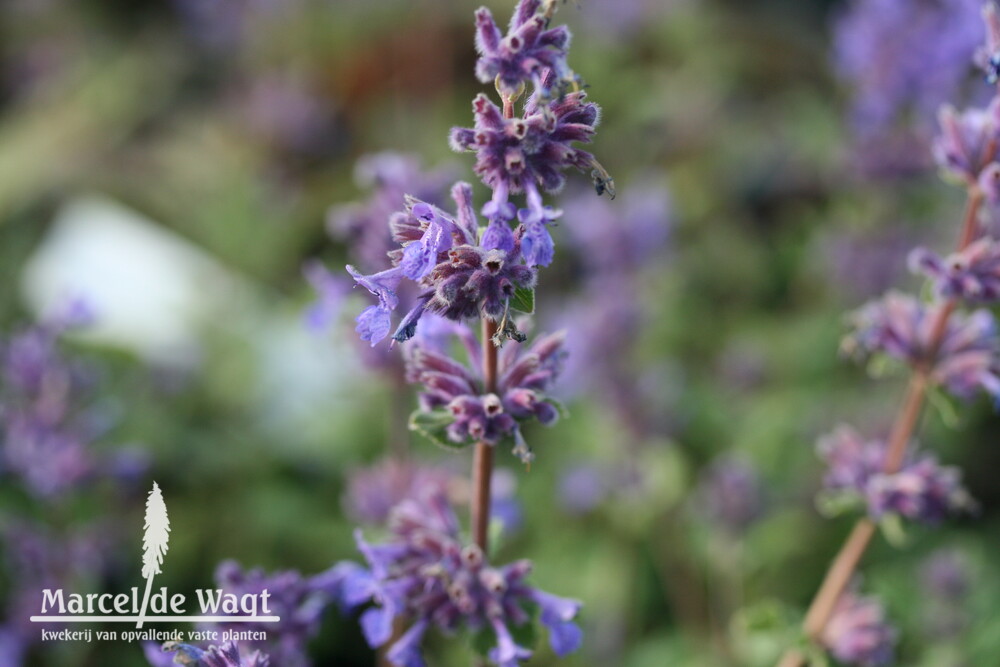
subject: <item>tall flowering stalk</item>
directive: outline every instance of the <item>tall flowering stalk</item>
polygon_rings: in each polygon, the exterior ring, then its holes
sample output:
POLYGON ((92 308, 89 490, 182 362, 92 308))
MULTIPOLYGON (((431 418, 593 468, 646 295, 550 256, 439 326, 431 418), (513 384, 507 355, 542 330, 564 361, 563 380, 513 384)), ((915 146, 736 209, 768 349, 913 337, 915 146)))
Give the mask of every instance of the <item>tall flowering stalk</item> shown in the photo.
MULTIPOLYGON (((895 634, 887 625, 879 601, 858 596, 850 586, 861 560, 878 527, 888 519, 890 525, 902 518, 932 523, 969 507, 971 501, 960 485, 958 470, 940 466, 932 456, 916 454, 911 443, 929 391, 942 390, 966 400, 983 391, 996 401, 1000 396, 1000 343, 992 313, 977 306, 997 303, 1000 272, 1000 242, 981 227, 978 217, 985 200, 1000 201, 1000 166, 998 152, 1000 137, 1000 94, 986 106, 959 112, 947 105, 940 113, 940 133, 934 145, 934 156, 940 167, 967 190, 967 200, 956 250, 946 258, 921 247, 910 254, 910 268, 927 276, 934 287, 929 303, 894 291, 853 314, 853 331, 845 341, 845 351, 858 356, 887 358, 910 368, 908 388, 886 440, 866 439, 846 426, 819 442, 819 452, 829 465, 825 491, 838 499, 833 505, 843 506, 843 499, 865 508, 866 516, 858 521, 831 566, 805 617, 803 628, 808 638, 843 662, 864 665, 890 664, 895 634)), ((983 9, 987 42, 974 56, 990 84, 1000 80, 1000 18, 992 2, 983 9)), ((779 667, 798 667, 806 662, 809 649, 793 648, 782 657, 779 667)))
POLYGON ((421 385, 420 406, 411 419, 411 427, 446 446, 474 448, 470 507, 472 544, 464 542, 448 498, 430 491, 399 503, 390 513, 390 541, 382 546, 367 543, 359 530, 356 541, 369 567, 344 562, 335 568, 337 593, 343 608, 368 607, 359 617, 366 638, 373 648, 386 647, 385 659, 402 667, 424 666, 419 643, 432 625, 449 634, 464 627, 493 664, 512 667, 531 656, 524 633, 536 611, 549 630, 550 645, 559 656, 577 649, 583 636, 573 621, 581 604, 544 593, 523 581, 532 567, 527 560, 496 568, 489 561, 491 486, 496 446, 506 441, 520 460, 529 464, 534 455, 523 436, 521 425, 532 418, 546 425, 556 422, 560 411, 546 393, 559 371, 564 354, 562 333, 539 337, 529 346, 520 313, 532 314, 539 267, 552 263, 555 245, 549 229, 563 213, 545 204, 543 197, 562 188, 568 168, 591 173, 598 194, 614 194, 612 179, 591 154, 577 146, 593 139, 600 109, 589 101, 566 62, 570 34, 566 26, 550 26, 557 0, 520 0, 505 34, 485 7, 475 13, 478 79, 495 85, 501 104, 480 93, 473 102, 474 127, 451 130, 452 149, 476 154, 474 171, 493 194, 477 213, 471 184, 459 182, 450 189, 454 207, 449 211, 408 194, 387 221, 397 248, 388 251, 389 267, 368 275, 348 264, 346 268, 356 283, 377 299, 356 318, 356 332, 373 346, 391 335, 392 343, 405 343, 406 380, 421 385), (480 339, 465 322, 479 319, 480 339), (454 359, 454 348, 464 349, 466 363, 454 359), (400 319, 394 314, 408 300, 400 319))

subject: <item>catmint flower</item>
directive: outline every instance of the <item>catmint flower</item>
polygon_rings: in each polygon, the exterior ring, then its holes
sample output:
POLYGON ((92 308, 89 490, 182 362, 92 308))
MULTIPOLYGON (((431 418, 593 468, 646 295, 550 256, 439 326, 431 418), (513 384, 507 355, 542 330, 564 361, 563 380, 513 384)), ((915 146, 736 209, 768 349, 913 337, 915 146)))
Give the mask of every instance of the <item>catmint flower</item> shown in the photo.
MULTIPOLYGON (((179 664, 191 667, 272 667, 269 657, 257 651, 243 657, 236 642, 228 642, 220 647, 213 645, 204 650, 192 645, 175 642, 166 642, 160 646, 149 642, 143 645, 145 656, 152 667, 171 667, 179 664)), ((280 667, 276 663, 274 667, 280 667)))
POLYGON ((995 3, 989 0, 982 7, 982 16, 986 29, 986 44, 978 49, 973 60, 984 71, 987 82, 994 85, 1000 83, 1000 19, 995 3))
POLYGON ((707 517, 724 531, 733 535, 741 535, 763 512, 763 493, 757 473, 747 462, 737 458, 728 457, 717 460, 710 465, 702 478, 698 494, 699 506, 707 517))
POLYGON ((61 323, 49 323, 29 328, 0 343, 0 420, 0 444, 4 473, 18 475, 29 491, 40 497, 53 497, 82 482, 96 472, 97 466, 89 447, 90 441, 99 434, 101 424, 94 410, 88 407, 93 381, 93 370, 67 356, 61 347, 58 336, 68 326, 61 323))
POLYGON ((945 100, 961 99, 970 79, 969 55, 981 41, 982 31, 978 2, 971 0, 852 0, 836 20, 833 32, 833 64, 838 74, 850 89, 849 110, 855 145, 861 167, 870 173, 888 175, 923 170, 927 165, 927 147, 936 111, 945 100))
POLYGON ((476 11, 476 48, 480 55, 476 65, 476 75, 482 83, 496 83, 500 94, 507 96, 516 96, 523 90, 524 85, 531 83, 540 89, 543 84, 543 75, 546 70, 554 72, 558 80, 563 81, 572 78, 566 63, 567 48, 570 41, 570 32, 566 26, 548 28, 549 18, 544 10, 553 3, 540 0, 521 0, 514 11, 507 35, 502 34, 490 11, 484 7, 476 11))
POLYGON ((507 195, 522 193, 526 195, 527 208, 517 212, 525 232, 524 256, 529 265, 547 265, 551 262, 553 244, 547 227, 560 216, 560 212, 542 204, 541 192, 558 192, 566 182, 564 171, 570 167, 595 173, 599 185, 611 180, 591 154, 571 145, 576 142, 590 143, 599 119, 599 106, 586 101, 585 92, 575 92, 547 102, 534 95, 526 104, 524 117, 504 119, 500 109, 482 93, 473 102, 475 121, 474 128, 453 128, 450 139, 453 150, 475 152, 477 156, 475 171, 494 192, 493 200, 484 213, 489 217, 504 217, 509 214, 507 195))
POLYGON ((519 423, 533 417, 544 425, 551 425, 558 419, 559 411, 545 395, 559 373, 563 352, 564 332, 559 332, 538 338, 529 348, 511 344, 500 351, 498 359, 498 375, 496 393, 486 393, 480 372, 450 358, 443 349, 418 339, 406 349, 407 380, 424 386, 419 398, 421 409, 426 412, 441 411, 451 419, 445 430, 447 439, 457 444, 479 441, 494 445, 506 437, 513 437, 515 444, 514 452, 525 464, 533 459, 533 454, 521 435, 519 423))
POLYGON ((246 594, 258 595, 266 589, 269 593, 268 605, 272 614, 280 617, 280 623, 242 623, 229 625, 222 623, 222 627, 264 631, 269 640, 263 642, 250 642, 250 647, 266 651, 275 662, 283 667, 306 667, 310 664, 306 652, 308 640, 318 631, 323 611, 332 600, 327 590, 326 577, 322 574, 307 578, 294 571, 282 571, 269 574, 260 569, 245 570, 235 561, 228 560, 219 564, 215 573, 216 584, 227 593, 231 593, 241 597, 246 594))
POLYGON ((997 156, 997 142, 1000 137, 998 123, 1000 119, 1000 98, 994 98, 986 108, 973 108, 960 112, 947 105, 943 107, 939 113, 940 133, 934 141, 933 150, 934 156, 939 166, 970 183, 976 183, 981 173, 997 156))
POLYGON ((1000 299, 1000 242, 988 237, 983 237, 970 244, 964 249, 944 258, 925 248, 917 248, 910 254, 909 263, 912 271, 924 273, 933 280, 938 295, 948 298, 959 298, 978 303, 994 302, 1000 299))
POLYGON ((916 367, 927 366, 930 379, 961 398, 969 398, 980 389, 994 397, 1000 396, 1000 363, 998 359, 998 342, 993 316, 985 310, 978 310, 969 314, 951 313, 948 318, 943 337, 936 350, 932 349, 934 329, 946 305, 942 302, 926 305, 913 297, 894 291, 866 305, 852 315, 854 330, 844 340, 843 347, 846 352, 863 356, 882 354, 916 367))
POLYGON ((472 205, 472 189, 467 183, 457 183, 451 191, 458 213, 454 218, 426 202, 408 198, 405 211, 396 214, 390 222, 394 237, 403 247, 389 253, 394 267, 369 276, 362 275, 349 265, 347 269, 358 284, 376 296, 378 303, 365 309, 357 319, 357 330, 363 339, 375 344, 390 333, 391 315, 400 302, 396 292, 404 278, 416 283, 422 290, 414 306, 403 318, 392 337, 398 342, 406 341, 415 334, 417 323, 425 312, 436 313, 454 321, 482 316, 499 321, 507 311, 509 301, 517 288, 533 288, 536 272, 522 263, 520 237, 515 238, 510 249, 489 249, 478 245, 478 223, 472 205))
POLYGON ((353 470, 349 476, 343 502, 346 513, 357 521, 378 525, 386 522, 393 507, 408 498, 412 498, 433 492, 447 492, 448 486, 453 477, 452 472, 443 468, 420 465, 411 461, 388 458, 369 467, 353 470))
POLYGON ((912 453, 897 472, 887 473, 882 470, 887 448, 882 440, 865 441, 854 429, 842 425, 832 434, 820 439, 816 449, 829 466, 823 483, 829 491, 848 494, 865 502, 869 516, 877 520, 888 514, 894 514, 919 522, 934 524, 951 515, 971 508, 972 502, 962 485, 960 472, 956 467, 941 466, 932 455, 912 453))
POLYGON ((411 624, 404 634, 389 647, 385 657, 397 667, 424 667, 421 645, 424 634, 433 626, 449 635, 462 627, 474 633, 489 633, 496 640, 488 658, 499 667, 515 667, 532 655, 532 651, 516 643, 510 630, 531 621, 526 606, 538 607, 542 623, 548 628, 550 645, 560 657, 578 649, 583 633, 574 622, 581 605, 576 601, 558 597, 528 586, 525 579, 532 569, 529 561, 521 560, 502 567, 493 567, 478 546, 461 542, 456 515, 443 495, 437 494, 422 499, 405 501, 394 510, 390 523, 391 536, 387 544, 370 545, 358 530, 355 537, 369 567, 341 567, 340 596, 345 607, 353 608, 372 603, 361 615, 360 623, 367 642, 374 648, 385 646, 391 639, 395 620, 406 619, 411 624))
POLYGON ((838 661, 863 667, 878 667, 892 663, 894 656, 894 648, 897 638, 897 631, 887 623, 883 606, 877 598, 860 596, 854 590, 847 590, 841 596, 835 606, 831 617, 824 627, 819 640, 838 661))

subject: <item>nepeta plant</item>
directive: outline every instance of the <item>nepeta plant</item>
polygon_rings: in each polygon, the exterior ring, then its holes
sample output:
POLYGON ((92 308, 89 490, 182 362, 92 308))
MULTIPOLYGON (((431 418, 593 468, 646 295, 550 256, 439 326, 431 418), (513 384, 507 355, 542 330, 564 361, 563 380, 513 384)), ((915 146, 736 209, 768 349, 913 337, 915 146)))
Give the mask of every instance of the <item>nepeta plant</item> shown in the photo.
POLYGON ((573 621, 581 604, 545 593, 524 583, 531 564, 523 560, 500 568, 490 563, 488 540, 494 447, 508 441, 521 461, 528 463, 534 457, 522 434, 522 424, 530 419, 551 425, 559 416, 558 406, 545 394, 559 371, 563 355, 561 334, 538 337, 530 346, 517 312, 532 313, 539 267, 552 263, 555 245, 549 229, 562 213, 544 203, 543 196, 561 189, 568 168, 590 172, 598 192, 614 194, 612 180, 591 154, 575 145, 591 141, 600 114, 597 105, 588 102, 566 60, 570 34, 565 26, 550 27, 556 0, 520 0, 505 35, 486 8, 476 11, 477 77, 484 83, 494 83, 501 99, 499 106, 481 93, 473 102, 474 127, 453 129, 449 142, 455 150, 476 153, 475 171, 493 195, 477 212, 472 185, 460 182, 451 187, 452 208, 446 210, 409 194, 387 221, 397 247, 388 253, 390 267, 366 275, 349 264, 350 276, 377 299, 356 318, 358 335, 373 346, 391 335, 393 343, 405 343, 406 380, 421 385, 420 404, 410 426, 437 441, 454 446, 475 445, 471 499, 472 542, 463 539, 453 509, 444 494, 429 492, 402 501, 389 512, 390 542, 370 545, 358 531, 357 541, 369 567, 345 563, 338 566, 340 600, 345 608, 369 606, 361 615, 361 626, 371 647, 387 647, 386 659, 401 667, 422 667, 421 639, 431 626, 450 634, 463 628, 474 634, 473 644, 498 666, 513 667, 533 654, 526 646, 533 613, 539 613, 554 651, 561 656, 578 648, 583 635, 573 621), (466 324, 470 319, 482 322, 479 340, 466 324), (454 359, 454 347, 465 349, 465 362, 454 359), (510 339, 517 343, 499 350, 510 339))
MULTIPOLYGON (((966 189, 967 201, 956 250, 946 257, 921 247, 910 255, 911 269, 927 276, 931 285, 926 300, 894 291, 862 308, 852 316, 853 332, 845 339, 844 350, 858 357, 908 367, 910 383, 886 440, 863 436, 847 426, 820 440, 819 453, 828 465, 822 506, 829 508, 859 507, 864 512, 834 560, 806 615, 803 630, 813 645, 788 650, 779 666, 798 667, 821 647, 843 662, 862 665, 883 665, 891 663, 896 632, 888 627, 882 606, 876 599, 859 597, 852 586, 856 570, 879 525, 897 528, 902 520, 936 523, 972 505, 955 468, 941 466, 932 455, 918 453, 913 441, 928 392, 943 391, 965 401, 984 393, 996 401, 1000 396, 1000 344, 993 315, 981 306, 997 304, 998 242, 979 221, 984 199, 996 200, 1000 178, 1000 94, 985 107, 958 112, 947 105, 940 113, 940 133, 934 144, 934 157, 946 175, 966 189)), ((992 2, 983 9, 988 41, 973 59, 984 69, 988 83, 996 84, 1000 73, 1000 17, 992 2)))

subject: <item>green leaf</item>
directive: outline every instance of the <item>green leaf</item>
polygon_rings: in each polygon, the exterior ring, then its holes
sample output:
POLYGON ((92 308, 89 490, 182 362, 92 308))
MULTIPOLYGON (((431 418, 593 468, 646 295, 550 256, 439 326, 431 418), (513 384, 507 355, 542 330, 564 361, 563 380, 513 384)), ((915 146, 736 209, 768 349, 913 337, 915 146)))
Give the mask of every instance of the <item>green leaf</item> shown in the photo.
POLYGON ((534 313, 535 305, 535 294, 534 289, 518 287, 515 290, 509 304, 510 308, 528 314, 534 313))
POLYGON ((864 499, 857 493, 846 491, 832 491, 824 490, 819 493, 816 498, 816 506, 819 513, 825 517, 830 518, 857 511, 864 508, 864 499))
POLYGON ((889 513, 884 516, 879 523, 882 532, 888 542, 893 546, 899 548, 904 547, 907 540, 905 529, 902 519, 897 513, 889 513))
POLYGON ((936 409, 945 425, 953 429, 959 427, 959 414, 953 402, 948 395, 942 391, 937 387, 932 387, 927 393, 928 401, 932 407, 936 409))
POLYGON ((428 412, 419 409, 412 412, 409 421, 409 429, 422 435, 438 446, 451 450, 459 450, 465 447, 469 443, 459 444, 452 442, 447 438, 446 429, 455 419, 448 410, 436 410, 428 412))

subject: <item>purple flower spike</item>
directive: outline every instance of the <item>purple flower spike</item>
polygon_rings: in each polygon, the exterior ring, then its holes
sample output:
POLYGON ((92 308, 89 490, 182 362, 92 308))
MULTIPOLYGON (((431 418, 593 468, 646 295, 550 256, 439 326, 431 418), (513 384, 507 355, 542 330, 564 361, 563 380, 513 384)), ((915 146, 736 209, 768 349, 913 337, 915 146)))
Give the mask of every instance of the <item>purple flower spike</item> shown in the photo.
POLYGON ((144 649, 147 658, 154 667, 164 667, 171 664, 178 664, 195 665, 199 667, 272 667, 268 656, 255 652, 243 658, 236 642, 229 642, 220 647, 212 645, 206 651, 191 645, 174 642, 165 642, 159 652, 154 645, 145 644, 144 649), (165 653, 177 653, 176 660, 172 660, 162 654, 165 653))
MULTIPOLYGON (((561 655, 578 648, 582 636, 573 622, 579 611, 580 603, 554 596, 531 587, 524 581, 531 569, 530 561, 518 561, 501 568, 493 567, 478 546, 461 542, 459 525, 451 506, 442 494, 432 494, 421 499, 404 501, 394 510, 390 523, 391 536, 385 545, 369 546, 359 534, 358 545, 369 566, 366 596, 374 604, 362 614, 361 621, 366 638, 374 648, 389 641, 393 620, 404 619, 412 623, 407 631, 389 648, 388 659, 398 667, 420 667, 424 664, 420 646, 424 634, 432 625, 448 635, 463 627, 474 632, 492 632, 497 642, 488 654, 494 664, 515 667, 532 655, 531 651, 515 642, 510 630, 529 621, 528 607, 536 604, 541 610, 542 622, 548 626, 553 648, 561 655)), ((346 578, 340 588, 342 595, 349 594, 346 578)), ((357 573, 344 574, 360 581, 357 573)))
POLYGON ((924 248, 917 248, 910 255, 909 262, 911 270, 922 272, 933 280, 938 294, 948 298, 961 298, 971 302, 982 303, 990 303, 1000 300, 1000 242, 988 237, 984 237, 968 245, 964 250, 944 258, 924 248))
POLYGON ((854 330, 844 341, 844 351, 862 356, 882 354, 916 367, 930 366, 930 378, 960 398, 970 398, 980 389, 994 397, 1000 397, 1000 347, 992 314, 982 309, 967 315, 956 313, 949 314, 942 342, 936 351, 931 350, 935 326, 946 306, 942 303, 927 305, 910 296, 891 291, 882 299, 868 303, 853 315, 854 330))
POLYGON ((508 96, 517 95, 527 83, 541 84, 545 69, 553 71, 560 80, 567 80, 569 71, 565 62, 570 36, 569 30, 564 26, 548 29, 549 18, 541 12, 543 2, 539 0, 521 0, 515 10, 507 35, 503 36, 490 11, 484 7, 476 11, 476 46, 480 56, 476 65, 476 75, 482 83, 496 83, 501 94, 508 96))
POLYGON ((833 655, 836 659, 842 662, 863 667, 880 667, 892 663, 897 634, 896 630, 887 624, 883 607, 876 598, 859 596, 856 592, 849 590, 842 594, 835 607, 832 615, 820 637, 820 641, 833 655))

